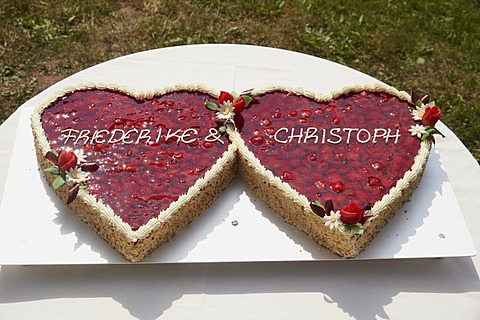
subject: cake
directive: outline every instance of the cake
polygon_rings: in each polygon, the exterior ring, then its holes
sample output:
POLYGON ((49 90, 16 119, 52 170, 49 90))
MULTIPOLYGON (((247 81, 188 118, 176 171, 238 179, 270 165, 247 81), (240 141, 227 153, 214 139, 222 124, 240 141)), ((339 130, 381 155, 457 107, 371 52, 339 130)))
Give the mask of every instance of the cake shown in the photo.
POLYGON ((38 107, 32 115, 31 122, 37 158, 48 182, 69 207, 100 236, 128 260, 138 262, 158 247, 168 241, 181 229, 193 221, 213 203, 238 172, 260 199, 285 219, 319 243, 344 258, 352 258, 358 255, 409 198, 419 183, 429 155, 440 112, 428 96, 422 98, 382 85, 349 87, 328 95, 320 95, 300 89, 277 87, 255 90, 241 94, 221 92, 198 85, 180 85, 149 92, 140 92, 117 86, 89 84, 66 88, 38 107))
POLYGON ((205 100, 215 100, 215 92, 200 86, 178 86, 150 92, 139 92, 115 86, 97 85, 82 85, 64 89, 35 110, 31 120, 36 152, 40 165, 46 172, 45 177, 59 195, 83 221, 127 259, 133 262, 140 261, 153 250, 167 241, 179 230, 192 221, 215 201, 237 171, 237 148, 216 130, 215 114, 204 107, 205 100))
POLYGON ((279 87, 253 91, 254 103, 246 115, 241 130, 231 132, 232 141, 239 147, 239 172, 258 197, 287 221, 327 248, 344 258, 352 258, 358 255, 410 197, 420 181, 431 149, 434 133, 439 133, 434 126, 441 113, 427 95, 421 99, 413 93, 414 105, 409 94, 382 85, 349 87, 329 95, 319 95, 299 89, 291 89, 279 87))

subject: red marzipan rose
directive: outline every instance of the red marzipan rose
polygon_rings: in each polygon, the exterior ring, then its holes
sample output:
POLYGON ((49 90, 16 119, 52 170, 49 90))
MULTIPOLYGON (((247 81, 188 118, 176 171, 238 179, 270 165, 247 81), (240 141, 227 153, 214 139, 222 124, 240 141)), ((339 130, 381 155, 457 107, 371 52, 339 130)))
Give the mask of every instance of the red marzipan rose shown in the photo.
POLYGON ((220 91, 220 94, 217 100, 217 105, 221 105, 222 103, 226 101, 231 101, 232 103, 234 99, 233 96, 229 93, 224 91, 220 91))
POLYGON ((234 102, 233 104, 234 110, 232 111, 236 114, 238 114, 240 113, 244 110, 245 102, 243 97, 239 97, 239 99, 234 102))
POLYGON ((69 170, 73 168, 77 165, 77 158, 74 152, 68 151, 61 151, 58 155, 57 165, 59 169, 59 170, 64 172, 69 170))
POLYGON ((354 202, 350 202, 349 205, 340 210, 341 219, 340 217, 340 219, 344 224, 351 225, 355 224, 361 221, 363 216, 364 210, 358 207, 354 202))
POLYGON ((234 101, 234 97, 229 93, 224 91, 221 91, 218 99, 217 100, 217 105, 221 105, 224 102, 228 101, 232 102, 232 106, 234 107, 233 111, 235 114, 239 114, 243 111, 245 106, 245 102, 243 97, 239 97, 236 101, 234 101))
POLYGON ((434 106, 435 107, 428 107, 426 108, 423 116, 421 121, 422 125, 427 126, 435 126, 436 123, 439 119, 441 115, 441 112, 438 107, 434 106))

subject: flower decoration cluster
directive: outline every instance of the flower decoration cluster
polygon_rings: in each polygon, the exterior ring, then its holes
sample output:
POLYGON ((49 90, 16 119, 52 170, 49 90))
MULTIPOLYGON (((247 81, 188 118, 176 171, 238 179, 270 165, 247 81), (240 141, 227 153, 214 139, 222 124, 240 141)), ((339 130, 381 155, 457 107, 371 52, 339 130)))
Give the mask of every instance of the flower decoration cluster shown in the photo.
POLYGON ((323 219, 325 226, 329 227, 330 230, 337 229, 344 233, 355 234, 364 234, 364 225, 368 220, 372 219, 374 216, 370 203, 363 208, 358 207, 353 201, 343 208, 338 210, 335 210, 332 200, 327 200, 323 206, 317 199, 309 205, 312 211, 323 219))
POLYGON ((228 124, 233 124, 238 130, 242 129, 244 122, 243 116, 241 114, 242 111, 249 107, 253 99, 253 98, 246 94, 240 94, 240 95, 235 92, 229 93, 222 90, 216 102, 206 101, 205 104, 208 109, 216 112, 216 121, 219 126, 219 131, 225 134, 228 124))
POLYGON ((68 198, 66 203, 69 204, 75 199, 78 193, 79 189, 85 189, 88 187, 83 183, 88 180, 91 173, 99 169, 98 163, 86 163, 86 156, 82 150, 69 151, 63 150, 57 153, 54 149, 46 153, 45 158, 50 161, 54 165, 44 170, 47 172, 56 176, 56 177, 52 185, 55 190, 64 186, 69 186, 69 191, 68 198))
POLYGON ((425 140, 429 139, 434 142, 433 134, 439 134, 445 136, 435 128, 435 125, 440 118, 441 114, 440 109, 436 105, 434 101, 430 101, 429 95, 425 95, 425 96, 421 98, 414 92, 412 92, 412 101, 415 105, 416 109, 412 111, 412 116, 413 120, 421 122, 418 124, 412 125, 409 131, 412 136, 416 136, 421 139, 425 140))
MULTIPOLYGON (((310 203, 310 207, 314 213, 323 219, 325 226, 332 230, 337 229, 342 232, 350 234, 363 234, 365 230, 365 223, 370 220, 376 217, 372 210, 370 202, 363 209, 352 201, 346 206, 341 209, 335 210, 332 200, 327 200, 324 205, 320 201, 316 200, 310 203)), ((444 136, 435 126, 441 116, 441 111, 436 105, 434 101, 430 101, 428 94, 421 98, 413 91, 411 98, 416 108, 412 111, 412 119, 419 122, 408 129, 412 136, 416 136, 422 140, 428 140, 435 142, 433 134, 440 134, 443 138, 444 136)))

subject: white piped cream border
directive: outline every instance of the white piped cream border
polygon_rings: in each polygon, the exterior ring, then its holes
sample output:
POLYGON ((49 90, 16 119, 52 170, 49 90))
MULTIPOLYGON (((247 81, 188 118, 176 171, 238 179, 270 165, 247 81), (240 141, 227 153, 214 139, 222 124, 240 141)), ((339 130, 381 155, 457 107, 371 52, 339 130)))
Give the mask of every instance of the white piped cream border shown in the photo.
MULTIPOLYGON (((256 171, 267 179, 272 184, 282 190, 293 201, 306 209, 308 213, 314 214, 310 209, 308 199, 292 188, 289 184, 284 182, 261 164, 258 158, 248 149, 239 133, 233 128, 229 126, 227 130, 232 143, 210 170, 206 172, 204 178, 198 179, 194 185, 189 188, 186 194, 182 195, 166 209, 160 212, 158 217, 151 220, 134 232, 129 225, 121 220, 119 216, 115 215, 114 211, 100 200, 89 194, 87 190, 80 190, 78 196, 81 201, 93 208, 95 212, 111 223, 130 243, 146 238, 154 230, 160 227, 163 222, 167 221, 174 213, 199 192, 201 188, 213 178, 226 163, 233 160, 236 156, 236 150, 254 166, 256 171)), ((146 99, 180 90, 193 91, 200 91, 218 97, 219 91, 200 85, 190 84, 184 85, 180 84, 166 88, 144 91, 140 91, 116 84, 94 83, 88 83, 67 87, 53 95, 42 104, 36 107, 31 117, 32 129, 36 135, 41 154, 46 154, 51 148, 41 124, 41 115, 44 109, 60 98, 70 93, 77 91, 92 89, 107 89, 121 92, 138 99, 146 99)), ((274 91, 280 91, 289 92, 310 98, 320 102, 332 100, 346 93, 359 92, 366 90, 376 92, 385 92, 396 96, 405 101, 412 102, 409 94, 391 87, 380 84, 362 85, 346 87, 328 94, 319 94, 299 88, 276 86, 252 90, 251 95, 255 96, 274 91)), ((428 159, 432 143, 428 141, 422 141, 418 154, 414 157, 414 163, 411 168, 383 198, 375 203, 372 209, 374 216, 370 221, 376 217, 396 199, 401 196, 402 192, 409 187, 409 182, 415 179, 420 174, 428 159)), ((364 227, 368 227, 369 221, 364 227)))
MULTIPOLYGON (((154 230, 160 227, 162 223, 168 221, 168 219, 201 190, 203 186, 213 179, 225 164, 235 159, 237 147, 232 143, 228 148, 209 170, 205 173, 204 177, 197 180, 194 185, 189 188, 186 193, 182 195, 166 209, 160 212, 157 218, 150 219, 147 223, 134 232, 128 223, 123 222, 119 216, 115 215, 114 211, 100 200, 98 200, 86 190, 80 190, 77 199, 83 202, 92 208, 99 215, 104 218, 114 226, 128 241, 132 243, 145 238, 154 230)), ((213 96, 218 98, 219 93, 217 90, 211 89, 203 85, 188 84, 184 85, 179 84, 174 86, 144 92, 113 84, 95 83, 89 83, 67 87, 51 96, 48 100, 36 107, 31 117, 31 123, 32 129, 36 135, 40 150, 40 154, 46 154, 51 148, 41 124, 41 115, 48 106, 62 97, 76 91, 95 89, 103 89, 112 90, 124 93, 136 99, 147 99, 152 97, 166 94, 177 91, 199 91, 213 96)))
MULTIPOLYGON (((293 88, 278 86, 273 86, 257 90, 252 90, 251 95, 253 96, 260 95, 275 91, 291 92, 297 95, 313 99, 319 102, 326 102, 348 93, 365 91, 366 90, 373 92, 385 92, 411 103, 411 96, 404 91, 399 91, 393 87, 380 84, 375 84, 371 85, 361 85, 346 87, 338 91, 334 91, 328 95, 324 94, 319 94, 299 88, 293 88)), ((310 201, 303 195, 299 193, 288 184, 276 176, 262 165, 257 157, 249 150, 241 136, 236 130, 231 127, 228 130, 229 137, 234 144, 238 146, 239 154, 245 158, 251 164, 253 164, 255 171, 266 178, 268 182, 281 190, 292 200, 300 206, 306 208, 307 214, 314 214, 310 207, 310 201)), ((372 210, 373 216, 365 223, 364 228, 367 228, 370 223, 396 199, 402 195, 403 191, 409 187, 410 181, 415 180, 418 175, 422 173, 429 156, 432 145, 430 141, 422 141, 418 153, 414 158, 414 162, 410 170, 406 171, 404 175, 389 192, 373 205, 372 210)), ((350 232, 350 236, 355 235, 350 232)), ((339 232, 343 232, 337 229, 339 232)))

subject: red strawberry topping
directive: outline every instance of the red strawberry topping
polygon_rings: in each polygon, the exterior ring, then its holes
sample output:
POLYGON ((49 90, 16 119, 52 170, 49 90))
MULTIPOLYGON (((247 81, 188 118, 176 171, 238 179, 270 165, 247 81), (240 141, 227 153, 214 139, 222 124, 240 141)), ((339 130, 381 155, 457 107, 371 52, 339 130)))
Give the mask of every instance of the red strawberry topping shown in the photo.
MULTIPOLYGON (((215 98, 201 92, 178 91, 150 99, 137 100, 123 93, 110 90, 93 89, 73 92, 56 101, 44 111, 41 120, 52 150, 83 149, 89 161, 98 165, 98 170, 91 174, 85 183, 89 192, 109 206, 127 223, 136 230, 165 209, 199 179, 203 177, 205 173, 225 151, 230 143, 224 135, 218 137, 219 142, 212 137, 208 142, 206 138, 210 134, 209 129, 217 127, 214 113, 204 107, 205 100, 215 101, 215 98), (90 130, 84 132, 85 138, 76 139, 82 130, 90 130), (74 136, 65 142, 65 134, 74 136), (96 129, 98 133, 97 138, 92 137, 96 129), (70 133, 64 129, 76 129, 70 133)), ((57 164, 62 171, 76 166, 77 160, 73 152, 59 152, 57 164)), ((231 99, 227 94, 222 94, 218 100, 231 99)))
POLYGON ((340 208, 347 206, 352 200, 356 203, 374 203, 382 198, 411 167, 420 146, 420 139, 412 137, 408 129, 415 124, 412 118, 413 105, 390 94, 365 91, 361 93, 349 93, 327 102, 319 102, 307 97, 278 91, 273 91, 255 97, 256 103, 249 109, 244 111, 245 122, 242 135, 248 147, 266 168, 285 181, 293 188, 313 202, 316 199, 330 199, 340 208), (268 119, 268 131, 264 130, 265 119, 268 119), (285 179, 285 172, 291 173, 289 180, 285 179))

